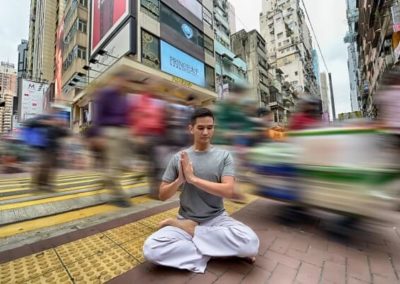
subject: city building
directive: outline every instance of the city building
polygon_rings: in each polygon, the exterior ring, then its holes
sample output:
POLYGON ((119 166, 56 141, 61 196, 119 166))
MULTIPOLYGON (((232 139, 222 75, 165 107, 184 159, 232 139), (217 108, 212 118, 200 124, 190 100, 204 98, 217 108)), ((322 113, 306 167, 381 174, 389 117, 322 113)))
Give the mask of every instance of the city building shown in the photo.
POLYGON ((89 31, 88 24, 89 11, 88 8, 88 0, 67 0, 65 4, 64 15, 62 25, 58 33, 57 43, 61 46, 56 46, 57 51, 61 54, 60 58, 56 58, 56 66, 60 66, 56 74, 55 94, 56 98, 61 97, 61 99, 69 103, 72 102, 73 98, 83 90, 87 83, 87 77, 84 79, 77 75, 81 73, 88 74, 83 68, 87 63, 89 31))
POLYGON ((13 101, 17 91, 17 71, 15 68, 14 64, 6 62, 0 62, 0 133, 8 133, 12 128, 13 101))
POLYGON ((235 33, 237 31, 236 28, 236 13, 235 8, 232 3, 228 2, 228 16, 230 31, 231 34, 235 33))
POLYGON ((18 46, 18 58, 17 73, 17 77, 20 78, 26 78, 27 76, 28 66, 27 62, 28 54, 28 41, 23 39, 22 39, 20 44, 18 46))
POLYGON ((215 40, 214 42, 216 63, 215 67, 218 98, 223 99, 228 95, 230 87, 234 85, 248 86, 247 73, 247 66, 245 61, 232 52, 230 39, 232 31, 236 29, 235 24, 235 11, 233 5, 227 0, 214 0, 214 36, 215 40))
POLYGON ((90 84, 73 98, 72 115, 73 131, 81 131, 91 123, 93 92, 99 84, 107 84, 111 74, 123 70, 132 74, 133 79, 129 87, 131 92, 145 90, 158 96, 174 102, 183 103, 190 97, 194 96, 197 104, 205 105, 217 100, 215 78, 214 15, 214 4, 212 0, 194 1, 172 0, 131 1, 108 1, 92 0, 90 8, 90 22, 87 26, 91 28, 89 35, 88 64, 77 75, 78 82, 86 81, 90 84))
POLYGON ((375 95, 381 83, 382 78, 386 71, 390 70, 399 59, 400 51, 400 15, 400 4, 395 1, 383 0, 379 1, 367 0, 358 0, 357 4, 359 15, 356 25, 359 78, 358 82, 359 90, 359 101, 360 109, 364 116, 373 118, 377 116, 377 109, 375 105, 375 95))
POLYGON ((319 61, 318 54, 316 49, 313 49, 312 52, 312 62, 314 75, 317 79, 317 84, 319 88, 320 86, 320 74, 319 61))
POLYGON ((328 80, 327 75, 326 73, 320 73, 320 80, 321 94, 322 108, 322 112, 323 120, 326 121, 330 121, 332 117, 331 116, 330 108, 329 91, 329 84, 328 80))
POLYGON ((358 21, 358 15, 357 0, 346 0, 347 6, 347 11, 346 11, 348 26, 348 30, 344 39, 344 42, 348 44, 347 48, 348 50, 348 62, 347 60, 348 67, 350 87, 350 95, 351 107, 352 111, 359 111, 359 103, 358 99, 359 95, 359 90, 358 86, 359 84, 358 80, 359 76, 358 71, 358 63, 357 42, 357 38, 356 25, 358 21))
POLYGON ((29 33, 28 54, 27 64, 28 62, 28 70, 29 78, 36 81, 43 81, 51 82, 54 78, 55 39, 58 16, 59 3, 61 4, 65 1, 43 0, 31 0, 29 33))
POLYGON ((319 89, 317 81, 317 77, 314 72, 312 54, 313 47, 310 32, 305 20, 305 16, 298 0, 262 0, 262 12, 260 15, 260 27, 261 33, 266 41, 268 58, 268 62, 272 68, 278 68, 282 70, 286 81, 289 81, 298 92, 304 92, 314 96, 319 97, 319 89))

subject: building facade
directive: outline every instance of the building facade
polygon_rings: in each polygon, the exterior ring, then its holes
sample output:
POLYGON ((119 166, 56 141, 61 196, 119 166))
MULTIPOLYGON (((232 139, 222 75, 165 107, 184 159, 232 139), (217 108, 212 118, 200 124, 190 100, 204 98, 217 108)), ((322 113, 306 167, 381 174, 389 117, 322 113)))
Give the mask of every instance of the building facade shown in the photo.
POLYGON ((347 9, 346 13, 348 25, 348 31, 343 41, 349 45, 347 46, 348 52, 348 62, 347 60, 348 67, 350 87, 350 98, 352 111, 359 111, 359 103, 358 99, 359 95, 359 87, 358 89, 359 82, 358 64, 357 41, 357 30, 356 24, 358 20, 358 16, 357 0, 346 0, 347 5, 347 9))
POLYGON ((236 29, 235 22, 235 10, 232 4, 227 0, 214 0, 214 34, 215 42, 214 40, 216 64, 215 66, 218 98, 223 99, 228 95, 230 87, 234 85, 248 86, 247 73, 247 66, 245 61, 232 52, 231 43, 231 37, 232 31, 236 29))
POLYGON ((56 75, 55 94, 56 97, 60 97, 67 102, 72 102, 73 98, 81 92, 87 86, 87 77, 82 79, 78 74, 82 73, 87 74, 87 71, 82 68, 88 63, 88 53, 89 31, 88 23, 89 13, 88 0, 67 0, 65 4, 62 26, 59 30, 58 34, 59 38, 57 42, 61 39, 59 48, 60 48, 61 58, 61 62, 57 62, 56 65, 61 64, 56 75))
POLYGON ((30 78, 36 81, 43 81, 51 82, 54 77, 55 40, 59 3, 63 3, 63 0, 31 0, 29 33, 28 56, 27 60, 29 77, 30 78))
POLYGON ((13 101, 17 91, 17 71, 14 65, 7 62, 0 62, 0 133, 8 133, 12 128, 13 101))
POLYGON ((324 121, 330 121, 332 117, 331 118, 330 109, 329 90, 329 85, 327 75, 326 73, 320 73, 320 83, 321 91, 322 111, 322 116, 324 121))
POLYGON ((28 41, 23 39, 22 39, 20 44, 18 46, 18 63, 17 72, 18 78, 25 78, 27 77, 28 65, 27 61, 28 55, 28 41))
POLYGON ((357 4, 359 15, 356 25, 357 38, 356 39, 357 45, 359 78, 358 82, 359 92, 359 100, 360 109, 364 116, 373 118, 377 116, 377 109, 375 105, 375 95, 382 81, 383 76, 385 72, 390 70, 399 59, 400 24, 400 20, 396 20, 396 15, 400 15, 400 6, 397 1, 383 0, 379 1, 367 0, 358 0, 357 4))
POLYGON ((193 1, 171 0, 142 0, 108 1, 92 0, 90 7, 90 25, 88 56, 87 76, 84 72, 79 73, 77 80, 88 79, 89 85, 80 93, 74 97, 72 113, 74 131, 80 131, 90 122, 92 114, 92 95, 98 84, 107 84, 111 74, 120 70, 131 73, 133 78, 129 87, 131 92, 146 91, 168 100, 183 103, 190 97, 194 96, 197 104, 206 104, 217 100, 215 71, 214 20, 213 14, 214 8, 213 0, 193 1))
POLYGON ((300 6, 299 0, 263 0, 262 5, 262 12, 260 15, 260 28, 262 36, 265 38, 267 47, 268 61, 272 68, 278 68, 282 70, 286 81, 288 81, 300 92, 304 92, 314 96, 319 97, 319 89, 316 76, 313 69, 312 50, 313 50, 310 32, 305 20, 304 12, 300 6))

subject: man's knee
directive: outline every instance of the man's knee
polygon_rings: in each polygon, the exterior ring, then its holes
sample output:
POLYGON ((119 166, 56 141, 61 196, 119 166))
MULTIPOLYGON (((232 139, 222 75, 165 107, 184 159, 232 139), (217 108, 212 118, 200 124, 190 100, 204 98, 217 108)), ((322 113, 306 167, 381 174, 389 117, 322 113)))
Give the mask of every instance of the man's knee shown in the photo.
POLYGON ((158 263, 159 261, 159 255, 157 248, 156 242, 151 236, 149 237, 148 237, 144 243, 143 250, 144 258, 148 261, 154 263, 158 263))
POLYGON ((246 226, 239 226, 241 227, 235 229, 239 242, 238 251, 238 255, 241 257, 249 257, 254 256, 258 254, 259 246, 259 239, 258 237, 252 229, 246 226))

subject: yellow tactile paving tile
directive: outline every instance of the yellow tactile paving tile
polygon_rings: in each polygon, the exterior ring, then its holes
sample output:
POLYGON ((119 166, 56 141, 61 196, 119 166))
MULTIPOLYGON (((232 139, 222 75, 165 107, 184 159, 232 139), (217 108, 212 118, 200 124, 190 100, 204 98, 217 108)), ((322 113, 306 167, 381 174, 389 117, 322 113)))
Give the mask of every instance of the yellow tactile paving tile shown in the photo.
POLYGON ((121 247, 125 250, 136 259, 141 263, 142 263, 145 261, 143 253, 143 245, 145 241, 149 235, 145 235, 143 236, 136 238, 138 239, 132 240, 121 245, 121 247))
POLYGON ((102 253, 116 246, 114 242, 104 234, 97 234, 88 237, 59 246, 55 248, 56 251, 59 256, 64 264, 67 265, 96 254, 102 253))
MULTIPOLYGON (((158 223, 167 218, 175 218, 178 212, 178 208, 174 208, 134 222, 91 236, 62 245, 50 250, 22 258, 0 265, 0 283, 104 283, 132 269, 140 263, 145 261, 142 250, 144 242, 151 233, 158 229, 158 223), (64 271, 61 267, 65 267, 64 271)), ((248 196, 246 203, 241 204, 230 201, 224 201, 225 207, 230 214, 239 210, 258 197, 248 196)))
POLYGON ((139 264, 137 260, 128 254, 125 250, 120 247, 114 247, 107 251, 90 256, 68 265, 66 265, 66 268, 72 277, 74 283, 104 283, 133 268, 139 264))
POLYGON ((29 279, 36 278, 50 271, 57 269, 62 268, 62 264, 53 249, 50 249, 36 254, 20 258, 10 262, 0 264, 0 283, 25 283, 29 279))
POLYGON ((142 236, 146 236, 153 232, 154 230, 138 222, 134 222, 117 228, 106 231, 104 234, 118 244, 122 244, 130 241, 142 236))
POLYGON ((38 277, 27 280, 24 284, 48 284, 52 283, 56 284, 73 284, 73 283, 65 268, 61 268, 54 270, 46 273, 38 277))

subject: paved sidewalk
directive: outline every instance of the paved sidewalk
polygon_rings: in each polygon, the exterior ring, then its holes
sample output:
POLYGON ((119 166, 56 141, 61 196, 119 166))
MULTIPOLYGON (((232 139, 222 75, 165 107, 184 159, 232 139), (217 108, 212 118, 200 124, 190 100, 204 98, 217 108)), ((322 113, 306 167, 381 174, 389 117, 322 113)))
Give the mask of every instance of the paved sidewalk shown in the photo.
POLYGON ((264 283, 302 283, 306 284, 321 283, 344 283, 351 284, 374 283, 390 284, 400 283, 400 230, 392 225, 379 225, 365 224, 361 230, 353 233, 353 238, 352 242, 337 241, 327 235, 324 229, 327 223, 326 218, 312 217, 305 218, 293 225, 288 225, 279 218, 282 204, 264 199, 259 199, 233 215, 237 219, 249 225, 256 231, 261 243, 258 258, 253 266, 239 259, 215 259, 210 261, 205 274, 198 274, 154 265, 146 262, 110 281, 110 283, 161 283, 165 284, 194 283, 206 284, 211 283, 247 283, 251 284, 264 283))

